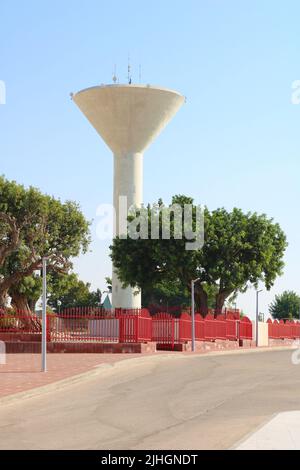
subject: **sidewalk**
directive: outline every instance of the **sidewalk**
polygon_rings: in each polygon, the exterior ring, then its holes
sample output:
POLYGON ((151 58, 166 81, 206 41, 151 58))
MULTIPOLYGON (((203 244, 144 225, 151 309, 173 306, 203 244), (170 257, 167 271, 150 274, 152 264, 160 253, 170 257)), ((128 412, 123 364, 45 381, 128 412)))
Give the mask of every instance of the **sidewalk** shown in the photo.
POLYGON ((0 399, 6 396, 29 390, 38 387, 46 385, 87 372, 102 364, 110 364, 127 359, 141 356, 141 354, 49 354, 47 358, 47 373, 41 372, 41 354, 7 354, 6 359, 7 363, 4 365, 0 364, 0 399))
POLYGON ((291 411, 287 412, 283 412, 279 413, 272 419, 269 422, 253 433, 235 448, 237 450, 300 450, 300 411, 291 411))

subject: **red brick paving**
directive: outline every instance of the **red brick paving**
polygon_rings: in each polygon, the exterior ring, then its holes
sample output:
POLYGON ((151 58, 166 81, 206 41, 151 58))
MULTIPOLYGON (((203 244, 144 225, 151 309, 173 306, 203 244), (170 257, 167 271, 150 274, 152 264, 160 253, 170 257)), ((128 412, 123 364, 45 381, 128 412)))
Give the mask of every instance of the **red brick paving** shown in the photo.
POLYGON ((141 354, 49 354, 47 358, 47 373, 41 372, 41 354, 6 354, 6 365, 0 364, 0 398, 13 394, 49 384, 64 379, 86 372, 103 363, 113 363, 135 357, 141 357, 141 354))

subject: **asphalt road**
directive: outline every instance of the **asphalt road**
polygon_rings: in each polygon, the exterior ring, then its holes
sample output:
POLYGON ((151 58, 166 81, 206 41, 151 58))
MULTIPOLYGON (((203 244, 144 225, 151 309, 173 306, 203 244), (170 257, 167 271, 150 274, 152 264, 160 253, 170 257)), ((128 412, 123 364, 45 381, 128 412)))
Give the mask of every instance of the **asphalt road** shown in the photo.
POLYGON ((114 367, 80 383, 67 386, 60 390, 18 402, 0 405, 0 449, 214 449, 228 449, 280 411, 300 410, 300 365, 293 365, 291 361, 291 350, 228 355, 184 356, 180 355, 140 358, 124 362, 121 366, 114 367))

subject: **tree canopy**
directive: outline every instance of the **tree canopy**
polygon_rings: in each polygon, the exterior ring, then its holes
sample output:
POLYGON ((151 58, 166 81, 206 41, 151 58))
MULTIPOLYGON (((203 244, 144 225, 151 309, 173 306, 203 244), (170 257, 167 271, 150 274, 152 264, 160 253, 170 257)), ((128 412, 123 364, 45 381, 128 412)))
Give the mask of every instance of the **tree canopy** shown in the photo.
POLYGON ((293 291, 285 291, 280 295, 276 295, 274 300, 269 307, 269 311, 273 318, 278 320, 283 319, 299 319, 300 311, 300 296, 293 291))
POLYGON ((4 306, 8 293, 18 286, 23 289, 22 285, 23 280, 29 277, 37 270, 41 268, 43 256, 48 258, 48 271, 67 273, 72 266, 72 258, 77 256, 82 252, 86 252, 90 241, 89 232, 89 223, 85 218, 77 203, 72 201, 62 202, 58 199, 44 194, 36 188, 31 187, 27 188, 13 181, 9 181, 2 176, 0 180, 0 306, 4 306))
MULTIPOLYGON (((191 279, 199 279, 195 286, 195 300, 202 313, 206 314, 208 307, 208 295, 211 289, 215 289, 215 306, 217 310, 221 310, 226 299, 239 292, 244 292, 251 284, 257 286, 258 282, 263 282, 267 290, 272 287, 277 276, 281 274, 284 266, 283 257, 287 244, 285 235, 279 225, 265 215, 260 215, 256 213, 244 213, 238 208, 228 211, 222 208, 211 211, 204 209, 204 245, 200 248, 193 250, 186 250, 187 238, 183 232, 181 239, 174 238, 174 221, 171 216, 171 239, 151 239, 151 207, 148 206, 149 239, 116 237, 111 248, 111 257, 120 279, 124 286, 138 287, 149 293, 154 286, 164 283, 180 282, 184 289, 190 290, 191 279)), ((182 195, 173 196, 171 205, 178 204, 182 207, 186 204, 193 203, 193 199, 182 195)), ((196 225, 194 205, 193 212, 194 228, 196 225)), ((162 229, 162 217, 159 221, 161 235, 162 229)), ((164 207, 160 199, 158 207, 164 207)))
MULTIPOLYGON (((176 278, 172 280, 166 280, 159 282, 151 287, 142 290, 142 304, 146 306, 153 312, 166 311, 181 313, 182 308, 189 307, 191 306, 191 294, 187 286, 182 283, 181 279, 176 278)), ((207 294, 207 306, 211 309, 215 307, 215 297, 218 289, 214 286, 210 286, 203 284, 203 288, 207 294)))
POLYGON ((71 307, 82 307, 86 306, 97 307, 101 306, 101 302, 102 294, 100 290, 92 291, 90 289, 90 284, 84 282, 78 278, 77 274, 73 273, 67 274, 56 273, 54 272, 49 275, 48 286, 49 284, 49 293, 48 304, 56 311, 71 307))

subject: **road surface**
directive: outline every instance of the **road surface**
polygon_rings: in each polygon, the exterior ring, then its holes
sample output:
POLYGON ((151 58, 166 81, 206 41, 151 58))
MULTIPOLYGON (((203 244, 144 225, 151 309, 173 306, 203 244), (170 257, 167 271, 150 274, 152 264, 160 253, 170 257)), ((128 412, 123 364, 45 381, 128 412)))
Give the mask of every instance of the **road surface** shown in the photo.
POLYGON ((293 365, 291 361, 292 350, 225 355, 185 356, 174 353, 173 357, 161 355, 124 361, 120 367, 113 367, 79 383, 67 386, 60 390, 18 402, 0 405, 0 449, 214 449, 228 449, 271 418, 275 413, 292 410, 300 410, 300 365, 293 365))

